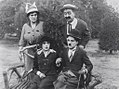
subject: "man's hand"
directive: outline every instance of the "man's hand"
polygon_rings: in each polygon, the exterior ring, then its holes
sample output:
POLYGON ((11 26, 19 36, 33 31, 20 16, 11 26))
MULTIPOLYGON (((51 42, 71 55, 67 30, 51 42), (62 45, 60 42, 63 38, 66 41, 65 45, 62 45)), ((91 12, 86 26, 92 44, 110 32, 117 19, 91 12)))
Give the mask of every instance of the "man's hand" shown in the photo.
POLYGON ((83 45, 79 45, 80 48, 83 49, 84 49, 84 46, 83 45))
POLYGON ((59 67, 61 64, 62 58, 57 58, 55 64, 56 62, 56 66, 59 67))

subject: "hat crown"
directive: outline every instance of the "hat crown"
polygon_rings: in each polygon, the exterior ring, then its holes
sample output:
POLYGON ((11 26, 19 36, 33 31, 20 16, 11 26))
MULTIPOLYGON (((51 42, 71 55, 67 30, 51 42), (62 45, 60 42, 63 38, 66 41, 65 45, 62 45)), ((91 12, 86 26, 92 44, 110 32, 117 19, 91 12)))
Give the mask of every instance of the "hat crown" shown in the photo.
POLYGON ((79 31, 75 29, 74 29, 67 35, 70 36, 74 37, 80 39, 81 39, 80 36, 79 31))
POLYGON ((78 7, 72 4, 66 4, 59 10, 62 12, 66 9, 78 10, 78 7))
POLYGON ((27 14, 31 12, 38 11, 37 7, 36 6, 35 1, 33 4, 29 3, 26 3, 26 8, 25 6, 26 12, 27 14))
POLYGON ((74 5, 70 4, 66 4, 62 7, 66 7, 77 8, 78 10, 78 7, 74 5))

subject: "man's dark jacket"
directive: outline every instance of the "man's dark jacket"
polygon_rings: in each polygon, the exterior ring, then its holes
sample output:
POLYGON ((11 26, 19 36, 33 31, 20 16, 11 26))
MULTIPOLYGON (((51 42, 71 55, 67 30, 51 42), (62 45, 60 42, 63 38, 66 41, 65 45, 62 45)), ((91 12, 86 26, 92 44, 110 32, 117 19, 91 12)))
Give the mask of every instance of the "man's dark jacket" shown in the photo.
MULTIPOLYGON (((78 30, 79 34, 79 36, 81 39, 79 43, 79 45, 83 45, 85 47, 88 42, 90 38, 90 32, 87 26, 87 23, 84 21, 80 19, 77 19, 78 21, 76 26, 75 29, 71 29, 74 30, 78 30)), ((62 29, 62 42, 65 43, 66 43, 67 33, 67 23, 66 23, 62 26, 61 31, 62 29)))
POLYGON ((88 71, 89 72, 92 70, 93 66, 90 60, 89 59, 89 58, 84 50, 78 47, 77 47, 73 57, 72 56, 72 60, 70 62, 69 60, 68 53, 68 49, 65 49, 62 54, 61 57, 62 57, 63 65, 63 71, 71 70, 75 75, 78 75, 78 71, 82 69, 83 65, 84 64, 85 64, 88 71))
MULTIPOLYGON (((90 76, 91 72, 91 71, 93 67, 93 66, 90 60, 89 59, 89 58, 84 50, 79 47, 77 47, 73 57, 72 58, 71 62, 70 60, 69 62, 68 51, 70 49, 65 49, 62 53, 61 55, 62 59, 62 71, 64 72, 70 70, 77 76, 78 79, 79 76, 78 71, 82 69, 84 63, 86 67, 88 71, 89 72, 85 75, 87 75, 87 78, 85 80, 86 85, 85 83, 86 87, 87 86, 91 80, 90 81, 91 76, 90 78, 91 74, 90 76)), ((80 85, 78 86, 83 87, 84 85, 84 77, 82 74, 80 80, 80 85)))

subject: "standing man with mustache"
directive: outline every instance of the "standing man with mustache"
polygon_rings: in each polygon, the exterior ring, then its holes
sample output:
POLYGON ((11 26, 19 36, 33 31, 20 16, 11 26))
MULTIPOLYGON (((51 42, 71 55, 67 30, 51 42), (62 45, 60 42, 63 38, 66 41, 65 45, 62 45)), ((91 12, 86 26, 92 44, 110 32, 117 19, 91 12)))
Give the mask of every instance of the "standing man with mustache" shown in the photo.
POLYGON ((65 18, 67 22, 64 27, 66 28, 64 29, 63 30, 63 40, 62 38, 64 45, 66 43, 66 39, 68 34, 71 32, 73 31, 71 30, 77 30, 79 33, 80 40, 79 45, 80 48, 84 49, 90 38, 90 33, 88 28, 87 23, 79 18, 77 18, 76 19, 75 14, 76 16, 75 11, 79 10, 78 9, 78 7, 74 5, 70 4, 66 4, 59 10, 64 14, 64 18, 65 18))

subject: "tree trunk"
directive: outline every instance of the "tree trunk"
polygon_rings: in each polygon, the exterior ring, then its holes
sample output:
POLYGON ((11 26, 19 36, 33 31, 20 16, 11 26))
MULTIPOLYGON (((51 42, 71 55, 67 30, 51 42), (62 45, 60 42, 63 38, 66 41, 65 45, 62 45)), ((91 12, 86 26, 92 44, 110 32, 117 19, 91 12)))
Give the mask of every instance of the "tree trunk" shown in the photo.
POLYGON ((113 50, 112 49, 108 52, 111 54, 113 54, 113 50))

